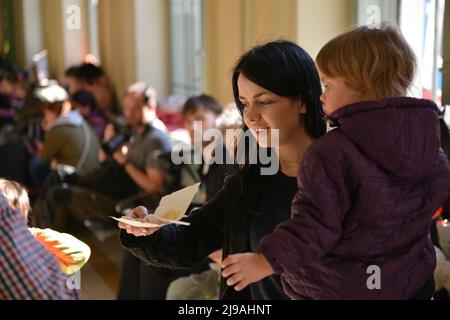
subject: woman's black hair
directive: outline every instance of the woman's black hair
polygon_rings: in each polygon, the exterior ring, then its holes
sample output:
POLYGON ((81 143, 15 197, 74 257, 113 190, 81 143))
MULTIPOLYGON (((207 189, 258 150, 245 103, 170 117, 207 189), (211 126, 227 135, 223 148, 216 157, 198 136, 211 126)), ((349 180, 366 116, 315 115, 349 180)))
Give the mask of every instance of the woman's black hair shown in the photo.
MULTIPOLYGON (((306 131, 311 137, 317 139, 326 133, 326 124, 324 119, 320 97, 322 92, 319 76, 314 62, 310 55, 295 43, 284 40, 279 40, 262 45, 257 46, 246 53, 239 59, 233 71, 232 82, 234 98, 239 111, 243 114, 243 107, 239 97, 238 79, 241 74, 254 83, 280 96, 298 99, 306 106, 307 111, 304 124, 306 131)), ((247 129, 244 123, 244 130, 247 129)))
POLYGON ((88 106, 93 110, 97 108, 96 103, 95 97, 89 92, 85 91, 81 90, 83 91, 78 91, 74 93, 71 97, 71 101, 75 103, 77 103, 84 106, 88 106))
MULTIPOLYGON (((307 52, 293 42, 283 40, 280 40, 257 46, 244 54, 238 61, 233 71, 232 80, 233 93, 236 104, 243 117, 243 106, 239 98, 238 80, 240 75, 244 75, 247 79, 277 95, 300 100, 305 106, 307 111, 304 117, 304 124, 306 131, 312 138, 317 139, 326 133, 326 124, 320 99, 322 91, 319 76, 314 61, 307 52)), ((248 163, 251 142, 246 139, 239 139, 238 144, 245 143, 245 164, 234 174, 229 176, 226 182, 233 194, 232 201, 237 200, 243 193, 244 176, 253 166, 248 163)), ((249 130, 243 122, 243 131, 249 130)), ((258 149, 252 152, 258 152, 258 149)))

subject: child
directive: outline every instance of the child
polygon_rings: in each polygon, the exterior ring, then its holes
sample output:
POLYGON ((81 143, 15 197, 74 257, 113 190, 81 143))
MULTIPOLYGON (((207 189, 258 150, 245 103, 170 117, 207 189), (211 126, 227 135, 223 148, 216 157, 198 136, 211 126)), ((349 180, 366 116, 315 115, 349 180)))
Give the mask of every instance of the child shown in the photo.
POLYGON ((450 165, 440 146, 438 109, 432 101, 404 97, 414 80, 416 62, 414 54, 397 27, 383 24, 380 29, 370 29, 365 26, 357 28, 333 39, 322 48, 316 60, 324 89, 321 99, 328 117, 337 128, 320 139, 307 150, 301 164, 298 179, 298 191, 292 203, 292 218, 281 224, 259 242, 260 256, 250 260, 246 254, 231 255, 222 262, 223 276, 229 277, 227 283, 238 290, 273 273, 281 274, 285 292, 293 299, 430 299, 434 290, 433 273, 436 263, 435 253, 429 234, 431 218, 435 212, 447 199, 450 193, 450 165))
POLYGON ((76 299, 78 295, 76 291, 67 286, 67 279, 61 271, 55 258, 36 241, 27 229, 25 221, 21 212, 10 205, 10 201, 5 198, 2 192, 0 192, 0 300, 7 300, 30 299, 36 300, 49 299, 76 299))
MULTIPOLYGON (((58 261, 62 272, 69 276, 75 274, 89 259, 91 251, 87 245, 76 238, 68 234, 62 233, 49 229, 28 228, 36 240, 50 252, 58 261)), ((28 219, 28 214, 30 210, 30 205, 28 195, 24 187, 16 182, 0 178, 0 192, 6 200, 10 207, 22 213, 26 222, 28 219)))

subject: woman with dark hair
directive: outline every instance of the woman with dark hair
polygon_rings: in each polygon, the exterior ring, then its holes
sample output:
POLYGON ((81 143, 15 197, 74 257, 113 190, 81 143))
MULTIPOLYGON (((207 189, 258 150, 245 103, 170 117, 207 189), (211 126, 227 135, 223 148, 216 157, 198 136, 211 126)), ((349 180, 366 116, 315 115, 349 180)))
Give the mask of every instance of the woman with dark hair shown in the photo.
MULTIPOLYGON (((243 131, 248 133, 237 142, 237 151, 242 143, 246 144, 245 153, 245 161, 236 172, 227 177, 224 186, 217 196, 202 207, 192 211, 187 219, 191 226, 168 225, 160 228, 136 228, 120 223, 122 244, 143 260, 152 265, 177 268, 186 268, 192 266, 217 249, 223 248, 223 258, 236 253, 246 253, 250 259, 259 259, 258 241, 266 234, 271 232, 277 224, 290 218, 291 201, 297 191, 296 178, 299 164, 307 147, 326 132, 326 126, 323 119, 320 98, 321 86, 314 62, 308 54, 296 44, 286 41, 275 41, 254 48, 243 55, 236 64, 232 78, 235 101, 244 121, 243 131), (262 154, 266 148, 274 155, 280 170, 270 176, 262 174, 265 165, 260 161, 254 164, 249 160, 255 156, 248 147, 253 142, 257 142, 256 154, 262 154), (274 133, 278 133, 278 144, 272 138, 274 133)), ((227 286, 223 279, 221 285, 221 299, 287 299, 278 276, 270 276, 239 292, 227 286)), ((129 216, 142 218, 146 215, 140 210, 134 210, 129 216)))

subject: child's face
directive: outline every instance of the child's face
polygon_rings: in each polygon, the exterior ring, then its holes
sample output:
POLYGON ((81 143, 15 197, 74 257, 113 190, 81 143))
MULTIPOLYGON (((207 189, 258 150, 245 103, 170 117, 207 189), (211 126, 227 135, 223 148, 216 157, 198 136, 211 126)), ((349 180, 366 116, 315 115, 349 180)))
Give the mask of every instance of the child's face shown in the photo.
POLYGON ((361 101, 361 94, 353 89, 349 87, 344 78, 340 77, 331 77, 323 73, 319 70, 320 77, 323 87, 323 92, 320 99, 323 103, 324 110, 327 115, 330 115, 334 112, 343 107, 361 101))

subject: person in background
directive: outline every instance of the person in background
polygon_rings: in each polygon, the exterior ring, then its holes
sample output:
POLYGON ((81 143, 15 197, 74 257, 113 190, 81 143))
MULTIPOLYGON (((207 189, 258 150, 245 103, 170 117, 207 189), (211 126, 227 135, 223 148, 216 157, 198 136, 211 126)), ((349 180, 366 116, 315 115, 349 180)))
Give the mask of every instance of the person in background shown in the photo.
POLYGON ((91 172, 97 168, 99 164, 97 156, 100 145, 98 139, 95 134, 77 110, 71 110, 70 104, 67 100, 68 96, 65 90, 61 87, 57 85, 53 85, 43 88, 37 89, 36 95, 42 103, 43 114, 41 126, 45 134, 43 142, 39 140, 31 141, 29 146, 29 150, 32 155, 29 165, 29 169, 32 179, 34 188, 44 188, 44 183, 51 172, 62 166, 70 166, 81 175, 85 175, 91 172))
MULTIPOLYGON (((220 280, 220 270, 222 254, 222 248, 210 254, 207 261, 209 268, 201 273, 195 273, 173 280, 168 287, 166 297, 167 300, 214 300, 219 298, 220 280)), ((223 136, 224 152, 233 152, 236 135, 236 131, 242 127, 242 119, 234 103, 228 105, 223 109, 222 113, 217 115, 214 127, 220 130, 223 136)), ((228 168, 228 174, 231 174, 234 168, 226 164, 221 165, 217 164, 207 165, 204 162, 199 171, 206 186, 206 201, 213 199, 216 194, 223 185, 224 175, 220 175, 214 174, 214 170, 220 168, 224 169, 228 168), (209 179, 205 179, 205 171, 207 176, 212 177, 209 179)), ((203 99, 204 95, 188 99, 183 110, 183 114, 190 114, 190 116, 185 118, 186 127, 189 128, 193 125, 191 120, 198 119, 202 120, 200 115, 208 112, 214 112, 214 108, 208 107, 209 104, 203 99)), ((203 157, 210 158, 214 155, 216 140, 203 147, 203 157)), ((187 185, 193 184, 196 181, 192 180, 187 185)), ((197 198, 201 197, 201 192, 198 192, 197 198)), ((190 136, 195 136, 193 131, 190 136)), ((209 129, 203 126, 203 130, 209 129)))
POLYGON ((98 109, 96 104, 95 97, 90 93, 86 91, 77 91, 70 98, 73 108, 79 112, 94 131, 99 140, 102 140, 106 125, 108 120, 104 113, 98 109))
POLYGON ((63 83, 71 96, 78 91, 87 91, 95 97, 97 108, 110 118, 112 119, 121 113, 121 108, 112 85, 109 79, 104 72, 102 68, 90 63, 82 63, 84 64, 70 67, 65 72, 63 83))
POLYGON ((14 122, 15 111, 22 108, 24 104, 25 100, 27 96, 27 87, 24 82, 17 79, 17 76, 4 70, 0 70, 0 126, 5 123, 10 123, 14 122))
POLYGON ((144 193, 150 197, 159 196, 165 182, 165 163, 158 158, 159 154, 170 151, 172 146, 167 133, 157 128, 162 125, 158 120, 154 111, 149 105, 150 97, 153 91, 143 83, 136 83, 129 87, 123 98, 124 113, 127 123, 127 133, 117 132, 112 125, 106 125, 103 148, 98 151, 97 158, 101 163, 100 167, 87 175, 78 177, 74 175, 68 176, 66 183, 60 183, 49 190, 48 195, 45 199, 44 210, 46 216, 50 217, 50 225, 59 230, 65 230, 70 227, 70 220, 80 221, 89 220, 97 222, 104 222, 110 220, 108 216, 116 214, 116 205, 122 200, 144 193), (119 139, 119 143, 110 143, 119 139))
POLYGON ((85 175, 90 173, 98 167, 97 155, 100 145, 97 137, 81 115, 78 110, 72 110, 66 92, 62 87, 56 86, 39 90, 37 94, 44 100, 42 126, 45 133, 44 143, 37 141, 38 155, 42 162, 47 165, 54 170, 58 164, 73 166, 80 175, 85 175))

